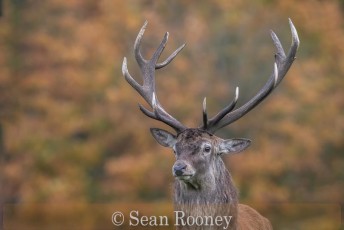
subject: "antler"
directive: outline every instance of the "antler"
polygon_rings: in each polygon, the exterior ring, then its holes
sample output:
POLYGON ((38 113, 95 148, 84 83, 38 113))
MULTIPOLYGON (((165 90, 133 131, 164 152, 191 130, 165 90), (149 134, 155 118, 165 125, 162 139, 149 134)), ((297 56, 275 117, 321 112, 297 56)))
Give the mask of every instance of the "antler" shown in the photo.
POLYGON ((137 37, 135 42, 134 47, 135 58, 140 68, 143 80, 143 85, 141 85, 135 81, 129 73, 127 67, 127 61, 125 57, 122 65, 122 72, 124 76, 127 81, 145 100, 154 111, 150 111, 144 107, 140 103, 139 106, 140 110, 146 115, 151 118, 161 121, 173 128, 178 133, 186 129, 186 127, 181 123, 165 111, 159 102, 156 96, 155 85, 155 69, 159 69, 164 67, 170 63, 183 48, 184 48, 185 44, 181 46, 174 52, 164 61, 160 63, 157 62, 167 43, 169 34, 167 31, 162 41, 150 60, 144 59, 141 53, 140 48, 142 38, 148 23, 146 20, 137 37))
POLYGON ((236 89, 235 99, 226 107, 222 110, 219 113, 209 120, 207 119, 206 104, 206 100, 204 100, 203 105, 203 126, 199 127, 206 130, 211 133, 214 133, 218 130, 234 122, 242 117, 246 114, 256 106, 268 96, 277 86, 281 82, 295 59, 295 56, 300 43, 296 29, 293 24, 290 18, 289 23, 292 35, 292 43, 288 55, 286 55, 282 46, 276 34, 271 30, 271 36, 273 40, 274 44, 277 49, 277 53, 275 55, 275 60, 273 72, 264 87, 251 99, 246 103, 239 108, 233 111, 237 101, 239 93, 238 86, 236 89))

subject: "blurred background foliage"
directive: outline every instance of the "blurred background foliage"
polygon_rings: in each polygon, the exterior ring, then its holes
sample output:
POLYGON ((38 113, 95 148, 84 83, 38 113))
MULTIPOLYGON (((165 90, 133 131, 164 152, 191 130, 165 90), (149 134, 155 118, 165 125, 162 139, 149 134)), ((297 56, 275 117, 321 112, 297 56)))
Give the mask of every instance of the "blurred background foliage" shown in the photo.
POLYGON ((18 0, 5 2, 0 23, 0 115, 1 199, 7 203, 66 203, 134 201, 171 201, 173 178, 171 173, 174 157, 170 150, 162 148, 154 141, 149 132, 150 127, 167 127, 145 117, 138 109, 137 104, 143 101, 122 77, 121 66, 124 55, 128 58, 128 67, 132 75, 140 79, 138 67, 134 60, 133 43, 140 28, 146 19, 150 21, 143 41, 143 54, 150 56, 166 31, 170 31, 170 39, 162 57, 166 57, 184 42, 188 45, 168 67, 157 71, 157 92, 161 102, 167 110, 189 127, 197 127, 201 121, 201 104, 203 97, 207 95, 209 111, 213 115, 232 99, 235 87, 240 86, 239 105, 245 102, 263 86, 272 70, 274 47, 269 36, 270 28, 275 31, 287 50, 290 46, 291 37, 287 18, 291 17, 299 33, 301 44, 297 59, 281 85, 268 99, 244 118, 219 133, 220 137, 245 137, 254 140, 252 145, 245 153, 225 158, 239 190, 241 202, 275 203, 282 202, 323 202, 342 204, 344 200, 344 79, 344 1, 296 0, 270 0, 248 1, 234 0, 194 1, 168 1, 130 0, 126 1, 96 0, 46 1, 18 0))

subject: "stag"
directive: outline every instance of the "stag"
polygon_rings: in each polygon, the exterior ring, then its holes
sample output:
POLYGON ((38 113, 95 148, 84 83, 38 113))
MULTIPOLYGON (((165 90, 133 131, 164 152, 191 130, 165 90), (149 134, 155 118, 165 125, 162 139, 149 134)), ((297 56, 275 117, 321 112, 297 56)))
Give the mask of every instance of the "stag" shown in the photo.
POLYGON ((146 60, 142 55, 140 49, 141 41, 147 25, 147 21, 143 24, 134 44, 134 54, 142 74, 143 84, 139 84, 128 72, 126 57, 123 61, 122 72, 127 82, 141 95, 151 108, 151 111, 139 103, 139 108, 146 116, 164 123, 175 130, 175 134, 159 128, 151 128, 151 134, 161 146, 172 148, 176 158, 172 171, 175 178, 174 200, 175 210, 183 213, 184 221, 189 217, 207 217, 228 216, 232 217, 229 225, 215 225, 191 226, 182 221, 177 225, 177 229, 256 229, 272 229, 270 222, 251 207, 238 203, 238 193, 231 176, 221 157, 226 154, 238 153, 244 150, 250 145, 251 141, 243 138, 223 139, 214 135, 216 131, 238 120, 250 111, 266 98, 280 83, 293 63, 300 42, 295 27, 289 18, 289 23, 292 36, 292 44, 287 56, 275 32, 271 31, 271 37, 277 50, 271 76, 259 92, 247 102, 235 110, 239 95, 239 87, 236 88, 234 99, 223 109, 212 118, 208 118, 206 107, 206 98, 203 102, 203 124, 196 128, 188 128, 167 112, 160 104, 156 94, 155 83, 155 70, 167 66, 185 46, 184 43, 163 62, 157 62, 167 43, 169 35, 168 31, 150 60, 146 60))

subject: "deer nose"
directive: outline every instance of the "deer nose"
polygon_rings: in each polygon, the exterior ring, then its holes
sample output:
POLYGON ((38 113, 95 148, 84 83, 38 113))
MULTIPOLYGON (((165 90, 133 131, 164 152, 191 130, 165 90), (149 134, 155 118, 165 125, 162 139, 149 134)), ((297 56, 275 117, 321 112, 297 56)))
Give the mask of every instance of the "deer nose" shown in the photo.
POLYGON ((182 176, 184 174, 183 170, 186 169, 187 165, 185 163, 179 162, 173 166, 173 170, 175 175, 178 176, 182 176))

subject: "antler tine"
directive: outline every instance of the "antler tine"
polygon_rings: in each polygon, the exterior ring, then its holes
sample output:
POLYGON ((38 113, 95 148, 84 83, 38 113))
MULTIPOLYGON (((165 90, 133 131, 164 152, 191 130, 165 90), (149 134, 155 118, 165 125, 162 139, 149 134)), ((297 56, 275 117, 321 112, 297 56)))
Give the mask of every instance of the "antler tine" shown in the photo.
POLYGON ((151 118, 161 121, 175 129, 178 133, 187 128, 173 117, 165 111, 159 102, 156 96, 155 87, 155 70, 163 67, 169 64, 182 49, 185 45, 180 47, 173 53, 162 63, 157 63, 157 62, 167 43, 169 33, 165 33, 164 37, 159 46, 155 52, 150 60, 144 59, 141 53, 140 48, 142 39, 146 28, 148 23, 149 22, 145 21, 135 41, 134 50, 135 58, 140 68, 143 80, 143 85, 141 85, 135 81, 133 77, 129 73, 127 67, 127 61, 124 57, 122 68, 122 72, 124 76, 127 81, 145 100, 150 106, 153 110, 152 112, 147 109, 140 104, 139 105, 140 110, 146 115, 151 118))
POLYGON ((292 35, 292 41, 291 48, 286 56, 282 46, 276 34, 271 30, 271 36, 274 44, 277 50, 275 57, 275 61, 273 71, 269 79, 262 89, 251 99, 241 107, 231 112, 230 112, 234 107, 230 109, 226 109, 231 106, 231 104, 227 107, 221 111, 213 118, 209 121, 214 121, 208 123, 208 127, 207 130, 212 133, 232 123, 245 115, 267 97, 278 85, 283 79, 292 64, 295 59, 295 56, 300 43, 296 29, 291 20, 289 18, 289 22, 292 35))
POLYGON ((206 96, 203 101, 203 127, 206 131, 208 124, 208 117, 206 109, 206 96))
MULTIPOLYGON (((239 94, 239 87, 236 87, 235 93, 235 97, 229 105, 228 105, 216 115, 211 119, 208 122, 208 126, 211 127, 215 125, 226 115, 233 110, 238 100, 239 94)), ((203 129, 207 129, 207 128, 204 124, 201 128, 203 129)))
POLYGON ((170 63, 177 55, 186 45, 187 44, 184 44, 181 46, 176 50, 164 61, 160 63, 157 63, 155 67, 155 69, 159 69, 164 67, 170 63))
MULTIPOLYGON (((145 30, 148 24, 148 21, 146 20, 139 33, 135 41, 134 48, 135 57, 137 61, 140 66, 148 61, 143 58, 143 57, 140 50, 141 41, 143 37, 145 30)), ((159 69, 164 67, 170 63, 185 46, 187 44, 184 44, 181 46, 175 51, 164 61, 155 65, 155 69, 159 69)), ((167 40, 164 42, 163 46, 165 46, 167 42, 168 38, 168 33, 166 33, 165 36, 167 36, 167 40)), ((163 50, 161 50, 160 55, 162 51, 163 50)))
POLYGON ((127 66, 127 61, 126 57, 124 57, 122 65, 122 73, 127 81, 135 90, 139 91, 141 86, 134 80, 128 71, 127 66))
POLYGON ((168 40, 169 34, 170 33, 166 32, 159 46, 153 55, 152 59, 150 60, 155 63, 154 67, 155 67, 158 60, 163 51, 166 46, 168 40))
POLYGON ((286 56, 283 48, 278 37, 274 32, 273 30, 269 31, 271 32, 271 37, 275 46, 277 50, 276 56, 279 58, 283 59, 287 57, 286 56))
POLYGON ((293 23, 292 22, 292 21, 289 17, 289 23, 292 34, 292 43, 289 54, 287 55, 291 56, 295 56, 298 48, 300 44, 300 42, 297 31, 293 23))
POLYGON ((138 34, 134 44, 134 52, 136 60, 140 67, 148 62, 144 59, 141 53, 140 49, 141 41, 143 37, 144 33, 148 23, 148 21, 146 20, 141 28, 139 33, 138 34))

